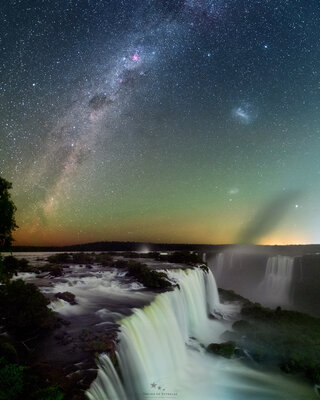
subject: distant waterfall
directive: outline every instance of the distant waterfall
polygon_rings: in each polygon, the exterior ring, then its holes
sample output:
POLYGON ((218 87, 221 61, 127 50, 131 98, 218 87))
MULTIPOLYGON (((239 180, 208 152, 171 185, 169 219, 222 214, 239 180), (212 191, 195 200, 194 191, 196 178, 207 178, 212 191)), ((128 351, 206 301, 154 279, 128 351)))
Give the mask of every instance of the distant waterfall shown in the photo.
POLYGON ((272 307, 280 306, 285 307, 293 307, 293 302, 292 295, 293 291, 294 263, 295 259, 294 257, 278 255, 273 256, 262 255, 251 253, 230 252, 221 253, 216 256, 211 266, 215 276, 218 286, 224 289, 232 290, 254 302, 258 302, 265 306, 272 307))
POLYGON ((207 255, 208 254, 204 253, 202 255, 202 260, 205 264, 207 261, 207 255))
POLYGON ((218 281, 221 279, 223 279, 223 275, 227 266, 225 264, 225 258, 226 258, 224 253, 219 253, 216 257, 214 268, 214 273, 217 280, 218 281))
POLYGON ((291 287, 293 274, 294 258, 292 257, 277 255, 279 256, 269 257, 267 261, 264 278, 258 288, 258 297, 260 298, 270 305, 279 306, 291 306, 291 287))
MULTIPOLYGON (((236 271, 237 270, 233 270, 234 266, 234 254, 232 253, 219 253, 216 257, 214 265, 214 275, 219 285, 219 287, 228 287, 228 285, 230 281, 230 275, 232 276, 236 271)), ((237 268, 240 266, 238 265, 235 267, 237 268)))

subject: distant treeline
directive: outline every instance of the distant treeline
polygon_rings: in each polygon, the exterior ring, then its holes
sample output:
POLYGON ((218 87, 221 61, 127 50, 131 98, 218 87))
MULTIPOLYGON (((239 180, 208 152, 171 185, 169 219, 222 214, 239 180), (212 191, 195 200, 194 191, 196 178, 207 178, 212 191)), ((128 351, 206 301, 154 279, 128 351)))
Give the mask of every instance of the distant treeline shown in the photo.
POLYGON ((183 244, 161 243, 126 242, 113 241, 105 242, 98 242, 65 246, 14 246, 9 250, 16 252, 61 252, 84 251, 140 251, 144 249, 151 252, 182 251, 189 251, 218 253, 225 250, 245 247, 248 252, 253 251, 257 251, 268 254, 280 254, 296 256, 311 253, 320 253, 320 244, 302 245, 271 246, 253 245, 241 245, 223 244, 219 245, 197 244, 183 244))
POLYGON ((202 252, 211 251, 221 251, 225 248, 231 245, 221 245, 177 244, 158 243, 126 242, 112 241, 110 242, 98 242, 65 246, 13 246, 11 251, 18 252, 22 252, 26 251, 35 252, 55 252, 90 251, 142 251, 143 248, 151 252, 155 251, 159 252, 172 251, 198 251, 202 252))

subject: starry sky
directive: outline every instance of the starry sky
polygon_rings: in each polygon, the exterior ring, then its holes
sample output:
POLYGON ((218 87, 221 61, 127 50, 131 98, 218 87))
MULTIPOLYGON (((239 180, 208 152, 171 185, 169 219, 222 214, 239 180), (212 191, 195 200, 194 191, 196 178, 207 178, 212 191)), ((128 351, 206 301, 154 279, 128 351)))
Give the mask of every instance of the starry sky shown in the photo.
POLYGON ((195 243, 320 243, 320 0, 9 0, 0 6, 0 175, 13 183, 12 195, 18 209, 16 244, 55 245, 107 240, 195 243))

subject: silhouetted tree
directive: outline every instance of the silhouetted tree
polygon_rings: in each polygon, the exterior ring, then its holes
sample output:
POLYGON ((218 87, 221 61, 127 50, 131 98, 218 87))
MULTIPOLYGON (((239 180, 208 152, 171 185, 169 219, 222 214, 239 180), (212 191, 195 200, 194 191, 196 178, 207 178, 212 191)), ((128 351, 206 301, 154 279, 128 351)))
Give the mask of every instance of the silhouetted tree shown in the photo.
MULTIPOLYGON (((49 302, 35 285, 26 283, 22 280, 10 281, 13 274, 31 268, 26 260, 9 256, 3 260, 0 253, 0 321, 1 329, 5 329, 9 336, 0 335, 0 400, 61 400, 65 397, 56 386, 47 386, 47 382, 41 382, 39 378, 35 376, 29 367, 19 365, 19 358, 17 350, 11 342, 19 341, 27 348, 25 342, 36 338, 40 335, 57 326, 57 322, 53 312, 47 306, 49 302)), ((0 177, 0 251, 9 248, 13 240, 12 235, 17 226, 15 220, 16 208, 11 198, 9 191, 12 187, 11 183, 0 177)))
POLYGON ((0 176, 0 249, 4 249, 9 247, 13 239, 12 234, 17 227, 15 219, 15 214, 16 208, 11 198, 9 191, 12 187, 12 184, 0 176))

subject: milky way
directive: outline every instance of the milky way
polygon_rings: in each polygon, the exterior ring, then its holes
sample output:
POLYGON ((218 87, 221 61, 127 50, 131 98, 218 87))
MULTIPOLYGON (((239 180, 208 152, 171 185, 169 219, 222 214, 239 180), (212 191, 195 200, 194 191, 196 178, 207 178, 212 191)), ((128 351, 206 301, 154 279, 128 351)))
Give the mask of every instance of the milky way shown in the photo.
POLYGON ((2 49, 0 93, 0 173, 14 184, 13 196, 18 208, 17 243, 55 244, 94 240, 130 240, 219 243, 236 241, 245 224, 275 199, 297 190, 305 192, 299 207, 289 204, 286 216, 275 230, 258 239, 265 243, 282 242, 316 242, 320 240, 318 209, 320 163, 318 155, 320 148, 320 46, 319 42, 320 8, 318 1, 297 1, 255 2, 247 0, 113 1, 84 0, 54 1, 43 4, 16 0, 1 6, 0 44, 2 49))

